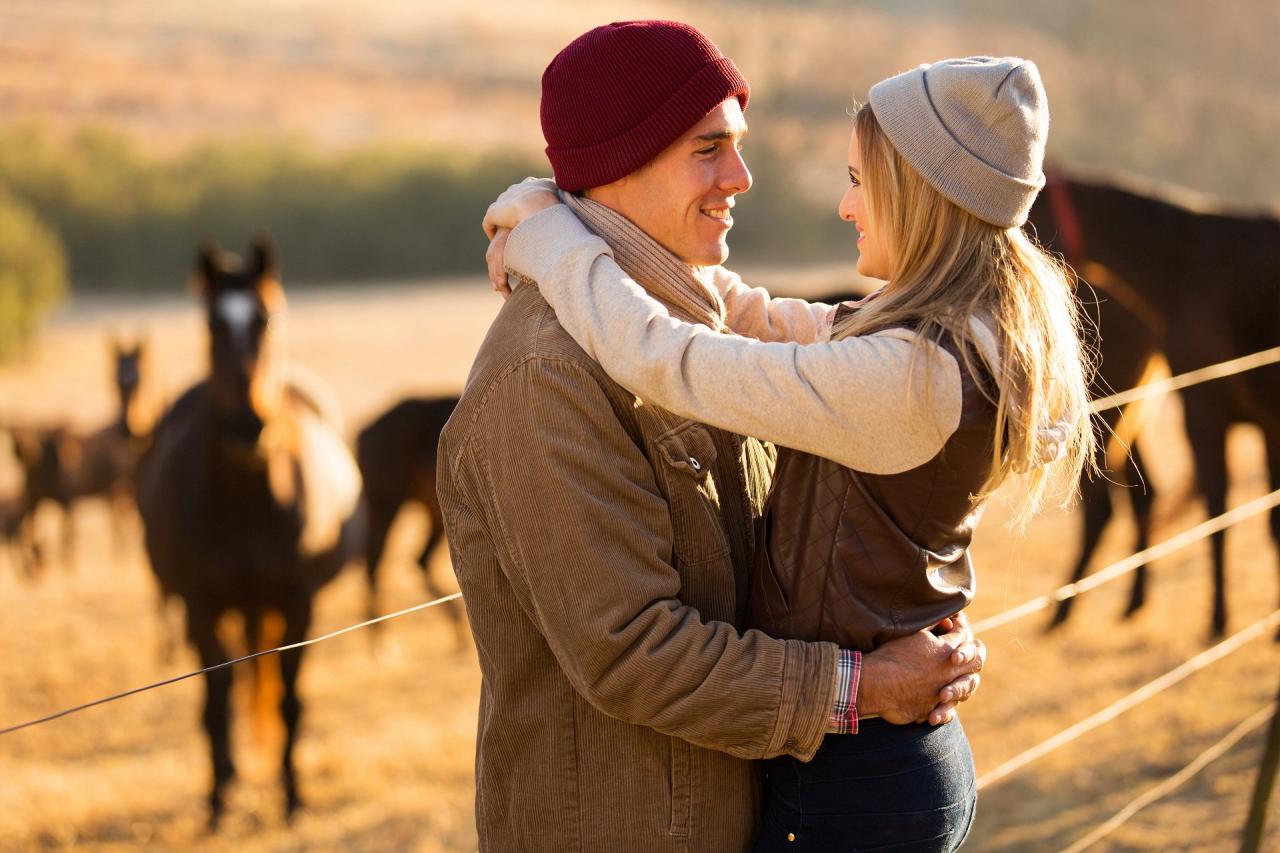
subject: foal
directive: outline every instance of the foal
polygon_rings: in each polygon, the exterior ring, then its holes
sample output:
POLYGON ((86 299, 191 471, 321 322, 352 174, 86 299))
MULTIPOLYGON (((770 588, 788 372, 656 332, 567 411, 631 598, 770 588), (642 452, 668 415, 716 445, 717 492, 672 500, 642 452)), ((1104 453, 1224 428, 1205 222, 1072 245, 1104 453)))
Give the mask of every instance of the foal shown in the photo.
MULTIPOLYGON (((277 352, 285 306, 272 245, 259 239, 246 263, 235 265, 210 245, 200 250, 194 281, 204 301, 209 330, 210 368, 208 378, 187 390, 160 422, 138 472, 138 501, 150 563, 164 593, 180 596, 186 604, 188 638, 206 668, 229 658, 215 630, 220 616, 232 610, 241 613, 250 647, 258 650, 265 620, 283 618, 283 645, 303 641, 309 628, 314 595, 361 549, 363 530, 359 472, 339 433, 313 398, 287 379, 277 352)), ((215 827, 223 812, 226 787, 234 773, 229 736, 230 671, 207 672, 203 723, 209 739, 213 769, 209 821, 215 827)), ((286 729, 282 766, 287 812, 291 817, 301 804, 294 770, 294 751, 302 709, 296 686, 304 650, 298 649, 278 656, 283 686, 280 706, 286 729)))

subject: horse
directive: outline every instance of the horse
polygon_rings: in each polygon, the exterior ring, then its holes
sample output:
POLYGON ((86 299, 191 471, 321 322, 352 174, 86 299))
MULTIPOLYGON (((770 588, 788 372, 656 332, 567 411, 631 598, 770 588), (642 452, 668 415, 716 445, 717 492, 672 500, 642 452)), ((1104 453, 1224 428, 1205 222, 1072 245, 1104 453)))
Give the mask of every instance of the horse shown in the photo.
MULTIPOLYGON (((162 417, 137 472, 137 500, 150 564, 163 596, 178 596, 185 604, 187 637, 206 669, 229 659, 216 627, 223 614, 239 613, 250 649, 268 646, 267 631, 283 621, 281 643, 296 644, 308 635, 314 596, 361 549, 364 525, 359 472, 330 413, 317 396, 286 373, 280 350, 285 308, 274 246, 260 237, 247 260, 238 264, 211 243, 201 246, 191 284, 201 296, 208 327, 210 365, 207 377, 187 390, 162 417)), ((214 777, 208 796, 210 829, 216 829, 224 810, 226 789, 234 774, 229 735, 230 670, 206 672, 203 723, 209 742, 214 777)), ((296 689, 304 648, 279 653, 280 709, 286 727, 281 766, 288 819, 302 806, 294 766, 294 750, 304 707, 296 689)), ((260 676, 254 690, 268 686, 260 676)))
POLYGON ((42 567, 43 555, 34 538, 34 516, 40 504, 48 502, 60 506, 62 529, 62 558, 69 568, 74 565, 75 529, 73 507, 82 498, 103 496, 111 503, 116 543, 120 542, 122 520, 132 499, 134 471, 148 440, 152 418, 145 378, 145 342, 139 341, 127 346, 114 337, 111 342, 118 410, 111 422, 90 434, 80 434, 64 425, 11 428, 15 450, 24 475, 24 486, 7 520, 7 526, 18 534, 30 569, 42 567))
MULTIPOLYGON (((1156 354, 1162 353, 1174 375, 1280 345, 1280 218, 1273 211, 1224 209, 1188 192, 1153 186, 1128 177, 1053 172, 1031 211, 1032 232, 1048 250, 1059 252, 1097 292, 1098 351, 1102 360, 1096 394, 1138 384, 1156 354)), ((1225 512, 1227 487, 1226 438, 1230 425, 1256 423, 1264 434, 1271 489, 1280 488, 1280 368, 1271 365, 1182 390, 1184 422, 1194 462, 1195 483, 1212 518, 1225 512)), ((1071 578, 1080 580, 1111 512, 1106 484, 1084 482, 1085 528, 1082 551, 1071 578)), ((1224 636, 1228 622, 1223 531, 1210 537, 1214 587, 1209 636, 1224 636)), ((1149 539, 1151 493, 1149 488, 1132 490, 1141 550, 1149 539)), ((1136 612, 1145 601, 1147 578, 1144 566, 1137 571, 1126 615, 1136 612)), ((1280 508, 1270 513, 1271 538, 1280 545, 1280 508)), ((1069 615, 1071 600, 1061 602, 1051 624, 1061 624, 1069 615)), ((1144 465, 1135 444, 1132 451, 1132 465, 1140 474, 1144 465)), ((1118 413, 1103 416, 1114 427, 1118 413)))
POLYGON ((37 511, 42 504, 53 503, 61 508, 61 547, 64 560, 70 565, 73 548, 73 530, 71 516, 72 493, 69 484, 64 461, 64 452, 69 443, 69 432, 63 424, 53 425, 10 427, 16 458, 22 473, 22 488, 6 513, 5 524, 6 536, 15 542, 19 563, 28 579, 36 579, 45 567, 45 554, 36 534, 35 524, 37 511))
POLYGON ((36 534, 35 519, 38 508, 44 503, 51 502, 62 507, 62 546, 64 554, 69 552, 71 531, 69 519, 70 496, 67 491, 60 450, 66 430, 61 426, 28 426, 8 427, 16 460, 21 473, 22 485, 16 496, 6 504, 4 523, 5 536, 13 545, 18 565, 28 580, 35 580, 45 568, 44 552, 36 534))
MULTIPOLYGON (((436 491, 437 446, 442 429, 458 403, 456 397, 408 398, 397 403, 377 417, 359 432, 356 443, 356 455, 363 482, 369 522, 366 555, 369 618, 375 618, 378 610, 377 576, 392 523, 405 503, 418 503, 427 513, 430 525, 428 536, 417 559, 428 592, 435 599, 447 594, 433 578, 430 568, 432 557, 443 542, 443 517, 436 491)), ((447 609, 461 650, 467 642, 467 632, 461 607, 455 603, 447 609)))

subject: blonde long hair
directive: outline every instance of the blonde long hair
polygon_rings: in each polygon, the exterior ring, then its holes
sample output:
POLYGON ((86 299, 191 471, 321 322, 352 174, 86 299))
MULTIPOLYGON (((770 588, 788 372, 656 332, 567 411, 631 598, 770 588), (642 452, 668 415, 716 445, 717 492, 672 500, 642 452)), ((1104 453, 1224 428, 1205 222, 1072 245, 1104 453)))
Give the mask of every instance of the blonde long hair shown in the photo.
POLYGON ((856 111, 855 124, 862 164, 861 178, 871 220, 891 259, 890 282, 880 295, 840 321, 833 330, 835 340, 898 325, 911 325, 918 334, 913 361, 928 346, 950 335, 972 376, 992 375, 997 387, 986 391, 997 409, 990 474, 974 500, 982 500, 1015 472, 1026 480, 1016 500, 1011 525, 1021 527, 1054 495, 1065 507, 1076 495, 1082 468, 1092 466, 1095 443, 1089 412, 1088 381, 1092 374, 1093 357, 1080 342, 1081 316, 1070 271, 1035 245, 1018 227, 1003 228, 984 222, 938 193, 892 146, 868 104, 856 111), (1060 422, 1067 426, 1063 451, 1055 461, 1043 463, 1040 430, 1060 422), (998 358, 990 358, 971 324, 975 318, 991 329, 997 342, 998 358))

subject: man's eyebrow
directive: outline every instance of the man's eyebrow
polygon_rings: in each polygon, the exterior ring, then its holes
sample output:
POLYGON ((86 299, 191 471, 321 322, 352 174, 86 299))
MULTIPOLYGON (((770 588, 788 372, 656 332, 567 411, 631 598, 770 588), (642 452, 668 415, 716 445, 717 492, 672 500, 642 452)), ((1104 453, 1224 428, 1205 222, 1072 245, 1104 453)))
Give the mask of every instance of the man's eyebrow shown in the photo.
POLYGON ((746 135, 747 130, 744 126, 740 131, 734 131, 726 129, 692 137, 691 141, 695 143, 700 143, 729 140, 746 135))

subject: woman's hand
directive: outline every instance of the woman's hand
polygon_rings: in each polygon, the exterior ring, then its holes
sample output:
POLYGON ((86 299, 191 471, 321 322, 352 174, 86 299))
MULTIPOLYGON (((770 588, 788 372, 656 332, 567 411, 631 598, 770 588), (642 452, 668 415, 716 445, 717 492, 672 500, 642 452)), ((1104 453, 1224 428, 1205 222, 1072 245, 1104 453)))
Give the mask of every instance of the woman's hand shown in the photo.
POLYGON ((511 294, 511 290, 506 272, 504 263, 505 245, 511 232, 511 228, 499 227, 492 236, 489 247, 486 251, 486 261, 489 277, 494 291, 501 295, 505 301, 511 294))
POLYGON ((560 203, 556 184, 549 179, 526 178, 523 182, 509 186, 487 210, 482 224, 486 235, 492 240, 500 228, 513 229, 523 220, 542 210, 560 203))
POLYGON ((551 179, 540 179, 530 177, 518 184, 510 185, 487 210, 482 225, 486 235, 490 238, 490 244, 486 252, 486 264, 493 289, 505 299, 510 296, 511 290, 504 264, 505 246, 510 233, 519 223, 540 211, 560 203, 556 184, 551 179))

